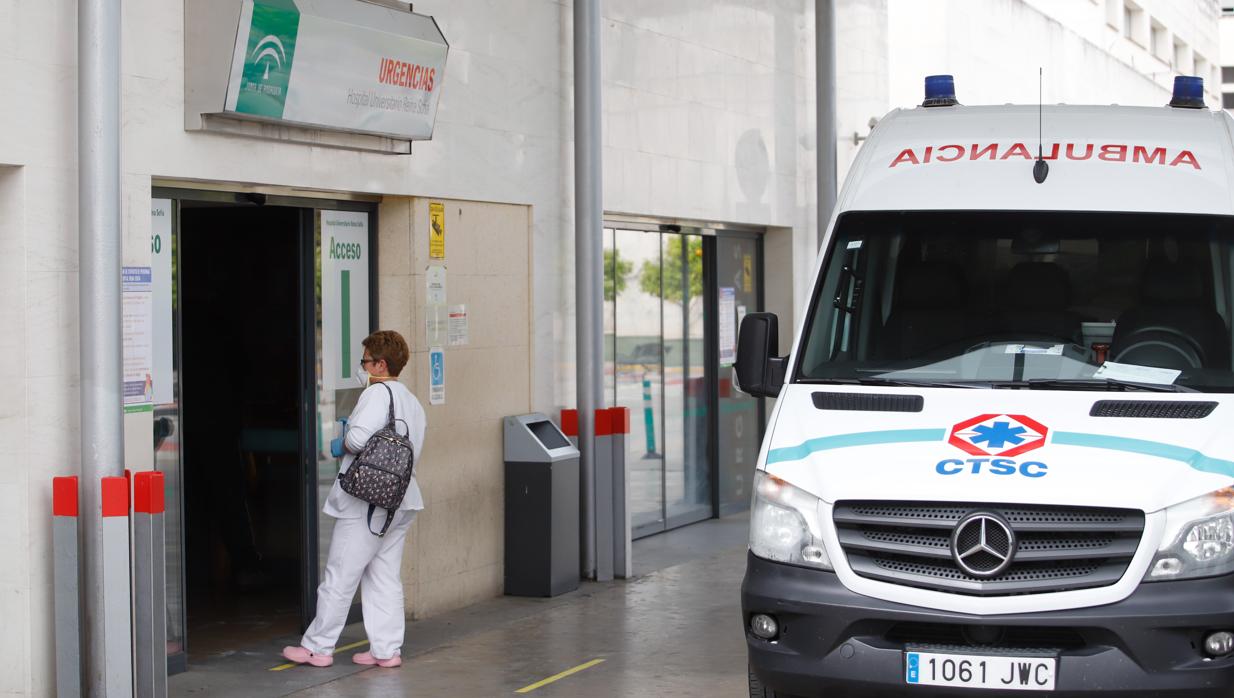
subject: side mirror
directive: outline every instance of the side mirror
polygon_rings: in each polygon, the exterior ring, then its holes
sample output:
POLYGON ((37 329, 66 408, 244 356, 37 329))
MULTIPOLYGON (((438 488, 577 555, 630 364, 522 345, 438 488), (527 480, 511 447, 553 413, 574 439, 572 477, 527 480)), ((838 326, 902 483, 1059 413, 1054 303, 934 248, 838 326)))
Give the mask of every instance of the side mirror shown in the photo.
POLYGON ((749 313, 743 319, 740 327, 734 374, 737 389, 755 397, 777 397, 784 382, 787 359, 778 355, 778 317, 771 313, 749 313))

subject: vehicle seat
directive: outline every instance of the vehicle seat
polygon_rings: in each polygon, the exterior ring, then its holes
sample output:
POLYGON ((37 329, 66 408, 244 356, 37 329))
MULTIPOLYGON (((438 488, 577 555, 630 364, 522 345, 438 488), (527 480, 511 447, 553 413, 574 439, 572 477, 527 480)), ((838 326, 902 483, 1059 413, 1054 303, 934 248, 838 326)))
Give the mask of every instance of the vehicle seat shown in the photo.
POLYGON ((896 291, 893 308, 884 326, 880 353, 886 358, 900 359, 918 357, 968 336, 968 323, 965 310, 968 289, 962 268, 958 265, 941 262, 918 262, 902 270, 896 291))
POLYGON ((1223 319, 1213 308, 1212 301, 1205 293, 1202 272, 1199 268, 1179 263, 1163 262, 1150 262, 1145 271, 1141 288, 1141 303, 1125 312, 1118 318, 1111 346, 1110 359, 1116 362, 1177 369, 1198 368, 1228 368, 1230 364, 1229 332, 1223 319))
POLYGON ((1067 309, 1070 304, 1070 281, 1066 270, 1056 264, 1044 262, 1023 262, 1014 266, 1008 274, 1003 321, 1005 330, 1014 335, 1024 335, 1026 339, 1034 335, 1071 341, 1079 341, 1080 317, 1067 309))

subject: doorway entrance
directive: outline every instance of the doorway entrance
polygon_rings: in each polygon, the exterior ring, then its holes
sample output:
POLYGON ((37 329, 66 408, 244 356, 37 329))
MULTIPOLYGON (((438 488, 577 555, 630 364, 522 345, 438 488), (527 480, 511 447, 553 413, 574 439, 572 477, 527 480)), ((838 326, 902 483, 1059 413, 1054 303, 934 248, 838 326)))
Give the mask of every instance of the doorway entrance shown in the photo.
POLYGON ((295 633, 302 619, 300 570, 303 563, 301 481, 302 407, 299 386, 300 363, 307 350, 300 328, 300 208, 197 205, 187 202, 180 207, 179 288, 182 417, 184 521, 187 629, 194 653, 215 654, 235 646, 236 638, 259 639, 295 633))
POLYGON ((376 310, 371 284, 376 204, 176 189, 155 189, 156 210, 171 210, 170 254, 173 402, 154 407, 155 468, 164 472, 168 488, 166 521, 169 672, 183 671, 193 661, 301 632, 312 616, 332 522, 319 511, 338 468, 327 447, 336 419, 348 414, 360 392, 354 380, 345 380, 355 369, 338 363, 369 332, 376 310), (348 250, 363 250, 363 259, 346 258, 351 268, 340 272, 334 256, 322 264, 322 223, 332 227, 325 239, 348 240, 348 250), (348 317, 341 342, 338 328, 323 330, 323 304, 329 318, 348 317), (328 296, 335 302, 323 303, 323 268, 328 296))
POLYGON ((632 428, 625 442, 633 536, 642 537, 716 516, 738 512, 748 506, 749 484, 762 433, 762 402, 732 391, 730 376, 740 315, 762 309, 761 240, 755 233, 704 230, 677 226, 639 226, 612 222, 604 229, 606 404, 629 407, 632 428))

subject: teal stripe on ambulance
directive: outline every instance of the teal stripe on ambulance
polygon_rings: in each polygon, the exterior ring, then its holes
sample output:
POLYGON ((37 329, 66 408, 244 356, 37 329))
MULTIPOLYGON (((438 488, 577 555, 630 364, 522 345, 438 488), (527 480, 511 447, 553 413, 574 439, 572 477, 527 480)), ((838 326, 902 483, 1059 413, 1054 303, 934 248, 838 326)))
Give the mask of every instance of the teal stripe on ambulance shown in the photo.
POLYGON ((845 434, 814 438, 795 446, 772 449, 768 452, 767 465, 804 459, 816 452, 841 448, 875 445, 919 442, 942 441, 946 435, 947 429, 905 429, 845 434))
POLYGON ((1151 441, 1131 438, 1094 434, 1067 432, 1055 432, 1051 439, 1051 444, 1097 448, 1105 450, 1118 451, 1158 457, 1182 462, 1199 471, 1234 477, 1234 461, 1211 458, 1194 449, 1151 441))

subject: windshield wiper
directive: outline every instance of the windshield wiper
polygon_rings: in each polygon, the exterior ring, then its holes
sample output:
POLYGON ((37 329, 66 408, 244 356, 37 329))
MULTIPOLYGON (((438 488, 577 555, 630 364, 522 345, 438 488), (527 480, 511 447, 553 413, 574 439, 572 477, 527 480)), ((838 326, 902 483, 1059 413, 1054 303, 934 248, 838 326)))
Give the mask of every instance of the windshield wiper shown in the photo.
POLYGON ((863 377, 861 378, 834 378, 812 379, 807 382, 814 383, 852 385, 936 388, 964 388, 969 389, 989 387, 989 382, 985 381, 963 382, 936 381, 917 379, 907 379, 872 377, 863 377))
POLYGON ((1050 390, 1112 390, 1156 392, 1189 393, 1202 392, 1192 387, 1176 384, 1159 384, 1104 378, 1060 379, 1041 378, 1016 381, 1002 381, 990 383, 990 387, 998 389, 1015 389, 1020 388, 1050 390))

